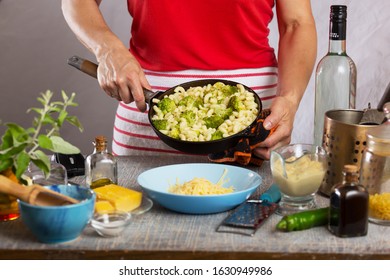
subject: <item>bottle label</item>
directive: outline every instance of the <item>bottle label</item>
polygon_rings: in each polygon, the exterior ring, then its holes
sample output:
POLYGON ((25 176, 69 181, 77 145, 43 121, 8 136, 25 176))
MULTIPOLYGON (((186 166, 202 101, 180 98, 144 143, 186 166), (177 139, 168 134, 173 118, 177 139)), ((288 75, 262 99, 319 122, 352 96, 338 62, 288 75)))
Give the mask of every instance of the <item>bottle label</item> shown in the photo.
POLYGON ((331 20, 330 26, 329 39, 332 40, 346 40, 346 22, 344 21, 336 21, 332 22, 331 20))

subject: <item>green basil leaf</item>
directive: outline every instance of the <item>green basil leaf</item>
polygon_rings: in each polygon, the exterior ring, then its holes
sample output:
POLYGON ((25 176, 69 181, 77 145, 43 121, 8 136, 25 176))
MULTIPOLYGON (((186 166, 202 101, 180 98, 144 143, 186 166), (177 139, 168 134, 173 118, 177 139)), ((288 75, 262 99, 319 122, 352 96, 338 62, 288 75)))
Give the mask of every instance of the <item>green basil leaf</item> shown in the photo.
POLYGON ((48 175, 50 170, 50 161, 47 155, 41 151, 37 150, 38 151, 33 152, 31 156, 31 159, 34 164, 46 174, 44 175, 48 175))
POLYGON ((0 150, 4 150, 10 147, 12 147, 13 143, 13 140, 12 135, 9 129, 7 129, 2 138, 2 144, 0 148, 0 150))
POLYGON ((64 93, 66 92, 62 90, 61 93, 62 97, 65 103, 66 102, 67 102, 69 98, 68 97, 66 93, 64 93))
POLYGON ((51 140, 48 136, 44 135, 39 135, 38 138, 38 143, 40 147, 48 150, 53 150, 53 144, 51 140))
POLYGON ((26 132, 24 128, 16 124, 12 123, 7 123, 8 129, 12 136, 12 145, 14 145, 15 146, 28 141, 29 136, 26 132))
POLYGON ((53 148, 52 151, 55 152, 65 154, 76 154, 80 153, 80 150, 78 148, 66 141, 62 138, 58 136, 52 136, 50 138, 53 144, 53 148))
POLYGON ((16 172, 15 174, 17 178, 20 178, 24 173, 26 170, 30 162, 30 158, 28 154, 24 151, 18 155, 16 162, 16 172))
POLYGON ((1 160, 0 163, 0 172, 1 172, 7 169, 13 165, 13 160, 11 159, 4 159, 6 160, 1 160))
POLYGON ((43 118, 42 124, 47 125, 47 124, 54 125, 56 122, 51 116, 47 115, 45 115, 44 120, 43 118))
POLYGON ((61 111, 58 117, 58 125, 61 126, 62 126, 68 115, 69 114, 65 111, 61 111))
POLYGON ((43 110, 40 108, 31 108, 27 110, 27 114, 28 113, 32 111, 35 112, 39 114, 42 114, 43 110))
POLYGON ((68 116, 66 119, 67 122, 78 128, 81 132, 83 131, 83 127, 81 123, 77 117, 75 116, 68 116))
POLYGON ((16 146, 12 146, 4 150, 1 150, 0 153, 0 159, 4 160, 5 159, 13 157, 15 155, 16 155, 24 150, 28 145, 27 143, 23 143, 21 144, 16 146))

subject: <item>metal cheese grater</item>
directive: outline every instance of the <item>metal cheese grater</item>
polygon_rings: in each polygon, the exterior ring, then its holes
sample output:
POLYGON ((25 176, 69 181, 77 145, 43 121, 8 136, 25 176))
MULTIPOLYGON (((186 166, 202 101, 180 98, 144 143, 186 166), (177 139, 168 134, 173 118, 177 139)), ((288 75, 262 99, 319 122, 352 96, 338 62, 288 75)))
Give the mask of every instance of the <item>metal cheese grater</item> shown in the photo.
POLYGON ((279 189, 277 185, 273 184, 266 192, 261 195, 259 200, 248 200, 236 208, 216 229, 217 232, 222 232, 233 233, 251 236, 255 234, 257 230, 270 215, 274 213, 278 206, 277 202, 279 201, 281 196, 279 189))

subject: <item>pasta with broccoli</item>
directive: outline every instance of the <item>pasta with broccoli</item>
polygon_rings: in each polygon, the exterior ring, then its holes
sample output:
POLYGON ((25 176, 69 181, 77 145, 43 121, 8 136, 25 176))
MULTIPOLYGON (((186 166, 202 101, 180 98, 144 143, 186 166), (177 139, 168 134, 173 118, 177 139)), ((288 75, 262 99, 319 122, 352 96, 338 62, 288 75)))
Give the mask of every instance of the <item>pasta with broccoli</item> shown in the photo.
POLYGON ((173 94, 168 95, 161 99, 152 99, 155 114, 151 118, 154 127, 164 134, 170 137, 186 141, 205 141, 216 140, 230 136, 243 130, 251 124, 257 117, 259 110, 253 93, 245 89, 244 85, 238 84, 236 86, 226 85, 222 82, 218 82, 213 85, 209 84, 205 86, 192 87, 186 90, 182 87, 176 87, 173 94))

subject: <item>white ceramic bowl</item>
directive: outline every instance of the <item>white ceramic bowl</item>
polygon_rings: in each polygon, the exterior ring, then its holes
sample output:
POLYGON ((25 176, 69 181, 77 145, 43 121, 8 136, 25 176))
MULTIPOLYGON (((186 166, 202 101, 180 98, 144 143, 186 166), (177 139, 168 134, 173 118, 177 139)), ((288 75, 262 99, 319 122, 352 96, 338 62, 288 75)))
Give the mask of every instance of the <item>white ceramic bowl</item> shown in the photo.
POLYGON ((178 212, 190 214, 208 214, 221 212, 229 210, 244 202, 262 183, 262 178, 256 173, 246 168, 229 165, 208 163, 191 163, 187 164, 180 164, 163 166, 146 171, 139 175, 138 182, 151 199, 168 209, 178 212), (222 186, 226 187, 233 186, 235 190, 231 193, 214 195, 185 195, 169 193, 168 189, 171 183, 175 185, 177 178, 181 184, 189 181, 197 177, 206 179, 213 183, 217 183, 226 168, 227 172, 225 179, 230 180, 222 186))

